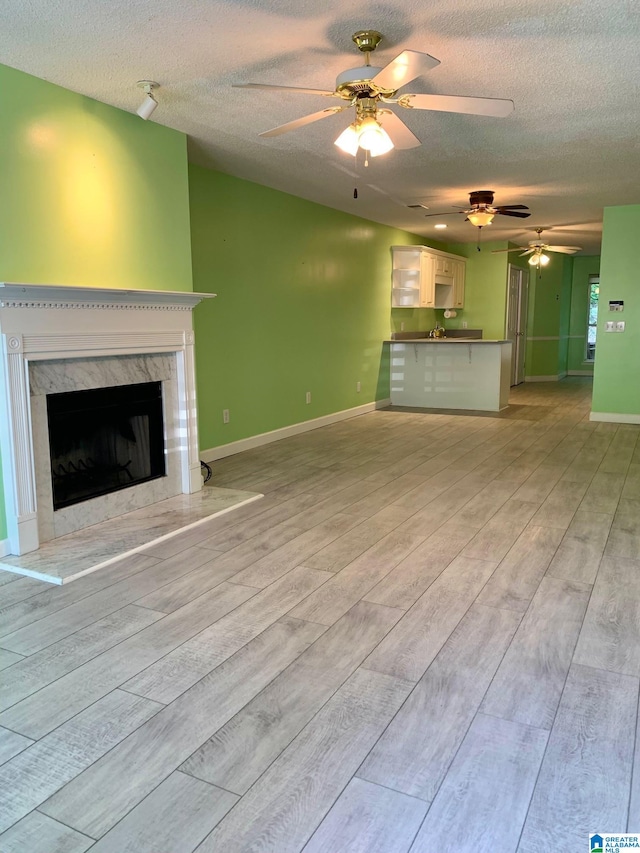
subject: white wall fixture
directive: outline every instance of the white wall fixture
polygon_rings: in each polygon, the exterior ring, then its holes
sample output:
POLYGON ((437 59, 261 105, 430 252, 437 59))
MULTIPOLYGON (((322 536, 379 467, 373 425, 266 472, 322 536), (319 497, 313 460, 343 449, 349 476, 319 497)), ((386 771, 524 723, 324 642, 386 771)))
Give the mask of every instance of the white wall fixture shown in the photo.
POLYGON ((148 80, 138 81, 137 86, 143 89, 145 93, 145 97, 142 103, 136 112, 143 120, 148 120, 158 105, 157 101, 153 95, 153 91, 159 87, 159 84, 148 80))
POLYGON ((67 363, 144 354, 174 354, 177 383, 177 401, 173 419, 177 427, 170 441, 179 460, 179 482, 182 493, 195 493, 202 487, 198 445, 192 310, 200 301, 216 295, 187 292, 146 291, 0 283, 0 444, 8 537, 12 554, 19 555, 38 549, 40 543, 30 375, 29 365, 48 361, 63 372, 67 363))

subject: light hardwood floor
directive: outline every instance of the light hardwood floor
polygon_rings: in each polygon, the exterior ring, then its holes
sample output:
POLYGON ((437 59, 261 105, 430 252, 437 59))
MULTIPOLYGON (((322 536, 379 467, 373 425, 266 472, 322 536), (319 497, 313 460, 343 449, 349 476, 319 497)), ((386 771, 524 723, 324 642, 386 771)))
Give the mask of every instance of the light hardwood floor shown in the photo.
POLYGON ((587 851, 588 833, 640 831, 640 756, 635 751, 640 665, 640 426, 589 423, 591 382, 577 378, 514 388, 509 410, 496 416, 381 410, 222 460, 214 465, 215 486, 265 492, 265 498, 61 588, 3 573, 0 579, 0 853, 423 853, 517 853, 587 851))

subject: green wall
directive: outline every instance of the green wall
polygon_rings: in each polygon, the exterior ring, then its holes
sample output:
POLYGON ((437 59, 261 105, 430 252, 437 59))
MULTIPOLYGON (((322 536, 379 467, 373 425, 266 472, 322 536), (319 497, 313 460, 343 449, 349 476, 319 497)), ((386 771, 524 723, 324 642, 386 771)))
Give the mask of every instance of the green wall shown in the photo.
POLYGON ((593 413, 622 414, 640 417, 640 299, 638 285, 637 241, 640 230, 640 204, 624 206, 605 208, 600 274, 600 291, 596 357, 594 371, 594 385, 592 407, 593 413), (625 333, 604 333, 604 323, 609 320, 625 320, 626 328, 625 333), (608 300, 621 300, 625 303, 623 313, 609 313, 608 300))
POLYGON ((570 319, 567 364, 569 373, 593 373, 593 362, 585 362, 586 332, 588 316, 589 290, 589 276, 598 275, 600 270, 600 256, 579 256, 573 258, 573 266, 570 319))
MULTIPOLYGON (((216 292, 217 298, 200 305, 195 313, 200 444, 204 450, 388 397, 389 371, 387 352, 382 342, 390 334, 391 245, 422 242, 417 236, 355 217, 243 180, 196 166, 190 166, 192 248, 195 291, 216 292), (223 424, 222 411, 229 408, 231 422, 223 424), (305 402, 306 391, 311 391, 311 405, 305 402)), ((408 322, 421 321, 403 310, 408 322)))
POLYGON ((191 290, 186 136, 5 66, 0 66, 0 185, 3 200, 0 209, 0 280, 13 282, 169 290, 191 290))
POLYGON ((529 313, 525 365, 526 377, 551 377, 556 378, 566 373, 571 291, 572 258, 564 255, 550 253, 550 263, 539 271, 535 268, 531 268, 529 288, 529 313))
MULTIPOLYGON (((187 291, 192 289, 186 136, 10 68, 0 65, 0 194, 0 281, 11 282, 187 291)), ((6 537, 4 497, 0 487, 0 541, 6 537)))
POLYGON ((506 249, 508 244, 503 241, 483 242, 479 253, 476 244, 452 244, 449 250, 467 258, 464 309, 458 310, 456 319, 444 320, 445 327, 461 329, 463 320, 469 329, 483 329, 483 338, 504 339, 505 329, 508 252, 492 253, 492 251, 506 249))

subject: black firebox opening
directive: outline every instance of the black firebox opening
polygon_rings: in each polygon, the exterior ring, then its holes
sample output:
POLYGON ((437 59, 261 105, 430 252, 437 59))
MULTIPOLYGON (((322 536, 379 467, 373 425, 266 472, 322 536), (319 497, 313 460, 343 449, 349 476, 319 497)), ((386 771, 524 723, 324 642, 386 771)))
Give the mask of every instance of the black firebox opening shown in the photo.
POLYGON ((47 395, 47 407, 54 510, 160 477, 165 475, 164 433, 161 382, 151 382, 47 395))

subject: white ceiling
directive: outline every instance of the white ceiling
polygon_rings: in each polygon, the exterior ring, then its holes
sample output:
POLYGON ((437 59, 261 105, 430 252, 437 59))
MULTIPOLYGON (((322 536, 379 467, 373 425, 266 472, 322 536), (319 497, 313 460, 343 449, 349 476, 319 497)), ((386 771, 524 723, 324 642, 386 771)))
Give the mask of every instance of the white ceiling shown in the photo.
POLYGON ((639 167, 640 163, 640 13, 637 0, 382 0, 374 3, 343 0, 156 0, 4 0, 0 9, 0 62, 134 113, 141 101, 138 79, 157 80, 159 105, 152 120, 188 133, 192 161, 333 207, 436 239, 473 242, 477 233, 461 214, 446 216, 447 231, 433 231, 438 217, 427 218, 405 206, 419 201, 436 213, 466 205, 470 190, 494 189, 496 205, 523 203, 533 214, 526 221, 497 216, 482 238, 533 241, 535 227, 554 227, 542 236, 550 243, 581 245, 585 255, 599 252, 603 206, 640 203, 639 167), (332 142, 353 118, 346 112, 271 139, 258 138, 259 132, 337 103, 314 95, 231 89, 232 83, 255 82, 331 89, 339 72, 363 63, 350 35, 362 28, 375 28, 385 36, 371 63, 382 66, 405 48, 430 53, 442 64, 400 91, 512 98, 516 111, 505 120, 425 111, 396 110, 423 143, 419 148, 392 152, 359 169, 359 199, 353 200, 353 159, 336 148, 332 142))

